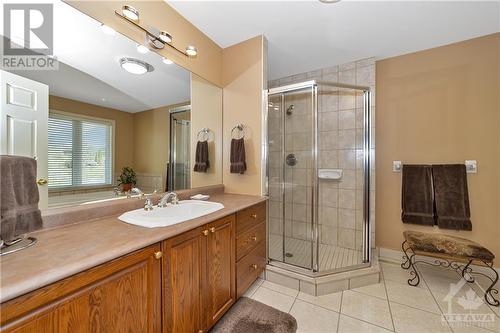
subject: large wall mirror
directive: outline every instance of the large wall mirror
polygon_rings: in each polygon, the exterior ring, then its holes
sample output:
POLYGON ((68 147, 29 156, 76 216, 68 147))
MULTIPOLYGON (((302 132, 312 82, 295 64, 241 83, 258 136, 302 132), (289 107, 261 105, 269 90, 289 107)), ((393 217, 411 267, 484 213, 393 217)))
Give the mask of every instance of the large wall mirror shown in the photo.
POLYGON ((53 3, 54 15, 54 55, 58 61, 58 70, 27 70, 5 69, 1 71, 2 97, 2 128, 6 131, 1 144, 2 154, 36 156, 38 163, 39 190, 41 195, 40 206, 44 209, 126 197, 132 185, 145 193, 192 188, 222 183, 222 89, 180 67, 144 46, 140 45, 62 2, 53 3), (205 142, 204 149, 208 151, 209 167, 198 172, 194 171, 198 141, 205 142))

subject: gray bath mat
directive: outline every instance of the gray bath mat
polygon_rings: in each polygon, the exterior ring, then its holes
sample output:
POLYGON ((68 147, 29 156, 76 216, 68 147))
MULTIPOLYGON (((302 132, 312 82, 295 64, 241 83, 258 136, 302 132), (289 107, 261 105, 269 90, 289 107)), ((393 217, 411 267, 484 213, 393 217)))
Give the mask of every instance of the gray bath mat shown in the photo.
POLYGON ((297 323, 295 318, 291 315, 254 300, 242 296, 213 328, 209 333, 294 333, 297 329, 297 323))

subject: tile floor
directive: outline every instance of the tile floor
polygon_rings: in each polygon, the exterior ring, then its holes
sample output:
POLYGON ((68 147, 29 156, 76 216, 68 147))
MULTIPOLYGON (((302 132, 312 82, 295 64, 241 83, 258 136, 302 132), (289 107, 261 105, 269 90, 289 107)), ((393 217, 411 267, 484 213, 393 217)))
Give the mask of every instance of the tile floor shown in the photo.
MULTIPOLYGON (((355 265, 362 263, 362 255, 361 251, 354 250, 332 245, 320 244, 319 263, 320 271, 324 271, 333 269, 342 268, 355 265)), ((312 252, 311 242, 303 240, 286 237, 285 242, 286 252, 293 254, 293 257, 285 257, 284 262, 306 268, 310 268, 311 264, 311 250, 312 252)), ((270 235, 269 252, 269 257, 283 262, 283 238, 276 235, 270 235)))
POLYGON ((451 285, 460 281, 460 276, 454 271, 423 266, 419 269, 422 278, 419 287, 412 287, 407 284, 408 272, 396 264, 381 262, 382 278, 381 283, 327 295, 316 297, 260 279, 247 291, 245 295, 259 301, 291 314, 298 320, 298 332, 320 333, 327 332, 399 332, 403 333, 446 332, 460 333, 479 332, 500 332, 500 312, 498 308, 488 306, 483 300, 483 294, 478 286, 465 284, 452 299, 449 305, 445 298, 451 285), (486 320, 464 321, 463 318, 482 319, 486 320), (455 314, 455 316, 442 316, 449 313, 455 314))

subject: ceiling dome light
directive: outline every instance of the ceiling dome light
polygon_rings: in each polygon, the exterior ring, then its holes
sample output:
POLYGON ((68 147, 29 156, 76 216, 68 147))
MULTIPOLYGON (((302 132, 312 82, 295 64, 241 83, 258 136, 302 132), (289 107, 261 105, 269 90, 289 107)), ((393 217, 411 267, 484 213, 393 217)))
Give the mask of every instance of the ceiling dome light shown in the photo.
POLYGON ((149 52, 149 49, 145 46, 141 44, 140 44, 138 45, 137 46, 137 51, 142 54, 145 54, 149 52))
POLYGON ((160 31, 159 35, 159 39, 166 43, 171 43, 173 38, 172 37, 168 32, 164 31, 160 31))
POLYGON ((173 61, 169 59, 164 57, 162 61, 164 62, 162 63, 169 65, 173 64, 173 61))
POLYGON ((122 12, 125 17, 131 20, 135 21, 139 20, 139 11, 133 7, 128 5, 124 5, 122 8, 122 12))
POLYGON ((197 48, 193 46, 190 46, 186 47, 186 54, 191 57, 195 57, 197 54, 197 48))
POLYGON ((128 72, 132 74, 139 75, 144 74, 148 72, 152 72, 154 69, 154 67, 147 63, 143 61, 137 59, 131 58, 121 58, 119 62, 121 67, 128 72))
POLYGON ((115 35, 116 33, 116 31, 112 28, 104 24, 101 24, 101 30, 106 34, 111 35, 115 35))

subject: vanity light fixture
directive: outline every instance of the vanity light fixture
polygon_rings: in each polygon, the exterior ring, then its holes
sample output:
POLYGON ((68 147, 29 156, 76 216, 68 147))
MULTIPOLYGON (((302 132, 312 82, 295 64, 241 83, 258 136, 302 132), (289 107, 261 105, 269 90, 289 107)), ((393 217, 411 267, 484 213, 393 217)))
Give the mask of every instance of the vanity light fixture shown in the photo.
POLYGON ((186 54, 191 57, 195 57, 197 54, 197 48, 193 46, 190 46, 186 47, 186 54))
POLYGON ((101 30, 106 34, 111 35, 115 35, 116 33, 116 31, 112 28, 104 24, 101 24, 101 30))
POLYGON ((164 57, 162 61, 164 62, 162 63, 169 65, 173 64, 173 61, 169 59, 164 57))
POLYGON ((139 19, 139 11, 133 7, 128 5, 124 5, 122 8, 122 14, 127 18, 134 21, 138 21, 139 19))
POLYGON ((145 39, 150 47, 158 50, 163 49, 166 45, 170 47, 176 51, 187 57, 196 57, 198 53, 197 48, 191 45, 187 46, 184 51, 178 48, 172 44, 173 38, 171 34, 164 30, 160 30, 154 27, 150 26, 147 28, 140 24, 139 23, 139 11, 135 8, 128 5, 123 5, 121 12, 115 9, 115 14, 129 23, 133 25, 137 28, 141 30, 145 33, 145 39))
POLYGON ((145 46, 141 44, 138 44, 137 47, 137 51, 142 54, 145 54, 149 52, 149 49, 145 46))
POLYGON ((126 58, 121 58, 119 61, 121 67, 126 71, 132 74, 139 75, 144 74, 148 72, 152 72, 155 68, 153 66, 143 61, 134 58, 130 58, 124 57, 126 58))

